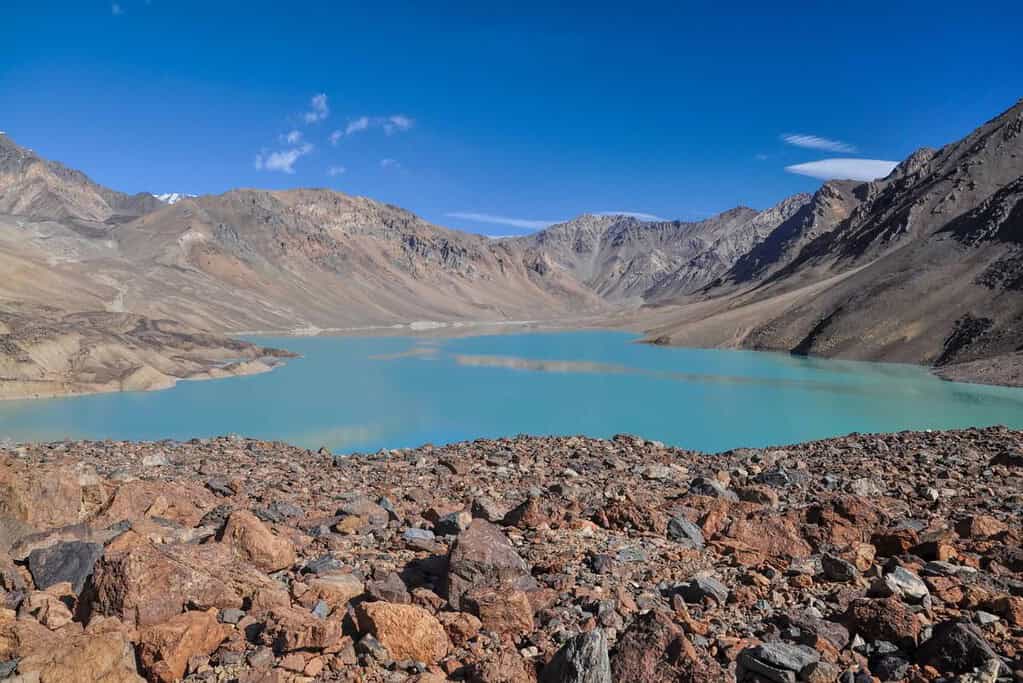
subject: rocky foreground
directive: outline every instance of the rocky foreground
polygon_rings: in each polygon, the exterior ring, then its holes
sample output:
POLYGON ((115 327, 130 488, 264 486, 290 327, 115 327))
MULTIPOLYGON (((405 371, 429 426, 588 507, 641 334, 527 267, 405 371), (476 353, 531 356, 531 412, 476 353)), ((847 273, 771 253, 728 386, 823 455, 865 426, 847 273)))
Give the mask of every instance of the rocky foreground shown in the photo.
POLYGON ((307 681, 311 680, 532 682, 689 681, 1023 680, 1023 488, 1023 433, 996 429, 849 437, 782 448, 703 455, 624 435, 611 440, 522 437, 338 458, 282 444, 229 437, 188 442, 32 444, 0 450, 0 586, 0 675, 19 681, 307 681))

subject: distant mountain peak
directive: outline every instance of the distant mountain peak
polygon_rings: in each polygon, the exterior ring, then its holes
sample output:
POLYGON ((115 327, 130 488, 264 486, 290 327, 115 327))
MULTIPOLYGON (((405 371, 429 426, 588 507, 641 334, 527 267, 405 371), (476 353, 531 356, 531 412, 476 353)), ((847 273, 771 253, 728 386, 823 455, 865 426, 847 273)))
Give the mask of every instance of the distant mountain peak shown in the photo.
POLYGON ((199 195, 191 194, 172 192, 174 193, 168 193, 152 194, 155 198, 166 204, 174 204, 183 199, 194 198, 199 195))

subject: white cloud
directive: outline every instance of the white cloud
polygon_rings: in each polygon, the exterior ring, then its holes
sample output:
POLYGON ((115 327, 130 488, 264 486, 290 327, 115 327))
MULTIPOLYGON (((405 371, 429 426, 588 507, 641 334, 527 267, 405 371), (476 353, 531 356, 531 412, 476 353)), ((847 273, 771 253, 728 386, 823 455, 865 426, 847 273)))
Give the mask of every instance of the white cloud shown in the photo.
POLYGON ((120 3, 114 2, 111 6, 111 11, 112 15, 116 16, 120 16, 124 14, 124 10, 120 3))
POLYGON ((305 113, 303 117, 306 123, 315 123, 326 119, 329 114, 328 98, 325 93, 320 93, 313 96, 310 101, 311 110, 305 113))
POLYGON ((595 215, 606 216, 626 216, 636 218, 645 221, 666 221, 667 219, 651 214, 647 213, 631 211, 603 211, 599 212, 595 212, 595 215))
POLYGON ((452 212, 446 214, 447 217, 476 222, 501 225, 530 230, 540 230, 561 221, 533 220, 493 215, 491 214, 471 212, 452 212))
POLYGON ((396 132, 403 132, 408 130, 413 127, 414 123, 413 119, 404 115, 399 114, 387 117, 381 124, 386 134, 390 135, 396 132))
POLYGON ((787 172, 826 180, 835 179, 846 179, 868 181, 887 176, 897 165, 896 161, 850 158, 835 158, 788 166, 784 167, 787 172))
POLYGON ((375 128, 382 129, 387 135, 410 130, 415 124, 415 120, 410 117, 400 114, 383 117, 375 117, 363 116, 350 120, 343 132, 339 130, 332 133, 329 138, 332 144, 336 144, 343 136, 348 136, 375 128))
POLYGON ((388 169, 388 168, 401 169, 401 164, 397 160, 390 158, 385 158, 380 161, 381 168, 388 169))
POLYGON ((781 139, 788 144, 799 147, 813 149, 842 153, 854 153, 857 151, 855 147, 842 141, 833 140, 813 135, 801 134, 786 134, 781 136, 781 139))
POLYGON ((278 171, 290 174, 295 174, 294 164, 302 157, 313 151, 313 145, 306 143, 300 146, 289 149, 270 152, 264 151, 257 155, 255 161, 255 168, 259 170, 278 171))
POLYGON ((303 136, 302 132, 298 130, 293 130, 281 136, 281 141, 286 144, 295 145, 301 143, 303 136))
POLYGON ((349 122, 345 129, 345 134, 350 135, 354 133, 364 131, 368 129, 370 125, 370 118, 363 116, 349 122))
POLYGON ((343 166, 330 166, 327 170, 327 175, 331 177, 335 177, 341 175, 345 173, 347 169, 343 166))

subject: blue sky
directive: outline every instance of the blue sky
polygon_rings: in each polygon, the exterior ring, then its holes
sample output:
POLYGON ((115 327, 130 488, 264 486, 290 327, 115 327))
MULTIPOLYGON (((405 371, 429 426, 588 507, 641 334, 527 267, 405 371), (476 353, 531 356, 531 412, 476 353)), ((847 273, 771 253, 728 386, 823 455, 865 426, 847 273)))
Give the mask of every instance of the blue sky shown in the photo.
POLYGON ((636 212, 669 218, 695 219, 741 204, 763 208, 792 193, 815 190, 821 180, 785 169, 795 165, 816 176, 884 170, 847 159, 897 161, 922 145, 938 146, 961 136, 1023 97, 1020 3, 827 3, 592 3, 377 3, 373 9, 341 2, 192 2, 188 0, 77 0, 66 2, 8 0, 0 18, 0 130, 41 154, 84 170, 99 182, 126 191, 213 193, 236 187, 328 187, 404 206, 439 224, 491 234, 515 234, 584 212, 636 212), (484 216, 508 218, 504 223, 483 221, 484 216))

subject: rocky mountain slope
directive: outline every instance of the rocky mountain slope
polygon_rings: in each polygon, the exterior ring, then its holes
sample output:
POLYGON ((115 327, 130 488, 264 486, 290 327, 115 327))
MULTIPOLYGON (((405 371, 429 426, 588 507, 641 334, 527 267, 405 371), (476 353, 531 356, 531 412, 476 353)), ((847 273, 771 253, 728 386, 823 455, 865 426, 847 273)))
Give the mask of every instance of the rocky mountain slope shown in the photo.
POLYGON ((182 379, 208 379, 263 372, 271 369, 290 353, 196 331, 170 320, 153 320, 132 314, 104 312, 65 313, 57 309, 0 303, 0 399, 33 398, 74 394, 166 389, 182 379))
POLYGON ((692 293, 729 269, 735 262, 797 211, 810 197, 797 194, 764 211, 739 207, 698 222, 668 221, 644 221, 628 216, 585 215, 514 241, 529 251, 540 255, 607 300, 622 304, 635 303, 692 293))
POLYGON ((1023 179, 1023 106, 1021 102, 961 140, 938 150, 920 150, 898 166, 888 178, 858 186, 829 183, 816 195, 804 215, 781 227, 705 293, 709 300, 693 306, 654 312, 649 320, 652 336, 679 344, 730 345, 830 356, 943 365, 1011 354, 1023 348, 1023 212, 1020 202, 1023 179))
POLYGON ((69 442, 0 447, 0 669, 15 680, 48 683, 219 681, 299 683, 309 681, 525 683, 833 681, 1010 681, 1023 677, 1023 566, 1020 488, 1023 483, 1023 434, 998 428, 968 431, 861 435, 772 449, 738 450, 710 457, 625 435, 609 439, 519 437, 335 458, 284 444, 226 437, 181 443, 69 442))

